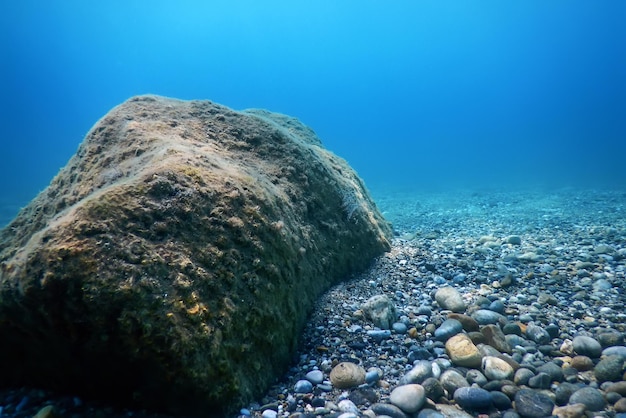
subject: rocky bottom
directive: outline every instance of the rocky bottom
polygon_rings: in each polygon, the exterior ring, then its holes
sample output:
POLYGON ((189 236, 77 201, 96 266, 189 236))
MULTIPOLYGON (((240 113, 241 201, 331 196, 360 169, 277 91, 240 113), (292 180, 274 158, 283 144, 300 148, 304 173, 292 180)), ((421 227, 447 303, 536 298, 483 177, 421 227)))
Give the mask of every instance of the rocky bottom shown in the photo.
POLYGON ((395 195, 378 200, 397 232, 392 251, 378 260, 368 272, 331 290, 320 300, 305 330, 297 364, 261 401, 241 409, 240 417, 421 417, 580 417, 587 416, 626 417, 625 335, 626 325, 624 282, 626 271, 625 193, 561 190, 549 193, 499 193, 428 197, 395 195))
MULTIPOLYGON (((377 195, 379 205, 393 224, 397 235, 391 252, 377 260, 369 271, 333 288, 318 303, 303 334, 302 345, 288 374, 254 405, 241 405, 240 416, 267 417, 495 417, 626 417, 626 383, 624 364, 626 357, 626 322, 624 286, 626 271, 626 194, 622 192, 582 191, 570 189, 547 192, 484 193, 435 195, 393 194, 377 195)), ((0 417, 161 417, 143 412, 119 411, 70 396, 56 396, 41 390, 24 388, 0 391, 0 417)))

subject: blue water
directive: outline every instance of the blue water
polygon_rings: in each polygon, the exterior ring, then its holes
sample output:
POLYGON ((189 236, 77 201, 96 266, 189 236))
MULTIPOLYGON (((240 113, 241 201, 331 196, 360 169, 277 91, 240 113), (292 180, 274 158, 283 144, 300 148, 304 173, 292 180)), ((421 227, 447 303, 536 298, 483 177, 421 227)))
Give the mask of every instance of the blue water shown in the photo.
POLYGON ((137 94, 151 93, 186 99, 209 99, 236 109, 259 107, 295 116, 315 129, 327 148, 346 158, 373 189, 395 188, 447 190, 457 188, 513 188, 537 185, 626 189, 626 2, 621 0, 593 1, 588 0, 501 2, 451 1, 286 0, 170 1, 156 0, 58 1, 21 0, 0 2, 0 205, 10 216, 44 187, 72 155, 90 127, 112 107, 137 94))

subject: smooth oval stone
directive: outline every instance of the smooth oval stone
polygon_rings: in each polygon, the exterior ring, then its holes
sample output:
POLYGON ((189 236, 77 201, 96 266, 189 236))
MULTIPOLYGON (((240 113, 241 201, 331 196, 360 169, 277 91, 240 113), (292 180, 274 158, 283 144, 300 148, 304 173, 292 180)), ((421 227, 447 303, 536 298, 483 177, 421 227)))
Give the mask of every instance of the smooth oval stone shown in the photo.
POLYGON ((371 405, 370 409, 378 416, 388 416, 392 418, 407 418, 407 416, 401 409, 394 405, 390 404, 378 403, 374 403, 376 404, 371 405))
POLYGON ((443 388, 449 393, 455 393, 456 390, 462 387, 469 387, 470 385, 468 381, 457 371, 453 369, 449 369, 444 372, 441 376, 439 380, 443 388))
POLYGON ((341 362, 332 369, 330 375, 330 380, 334 387, 341 389, 345 389, 357 386, 364 383, 366 372, 362 367, 350 362, 341 362))
POLYGON ((480 326, 477 321, 470 316, 465 314, 459 313, 451 313, 448 315, 448 319, 455 319, 459 321, 462 325, 464 330, 468 332, 479 331, 480 326))
POLYGON ((609 347, 603 350, 602 355, 605 356, 618 355, 626 359, 626 346, 612 346, 614 347, 609 347))
POLYGON ((552 340, 548 332, 542 327, 532 324, 527 326, 526 333, 526 337, 532 341, 540 345, 547 344, 552 340))
POLYGON ((367 335, 376 341, 379 342, 385 339, 387 339, 391 337, 391 331, 389 330, 367 330, 367 335))
POLYGON ((448 339, 445 345, 446 351, 450 357, 450 359, 455 365, 473 368, 479 367, 481 363, 482 357, 478 349, 467 335, 463 334, 458 334, 448 339))
POLYGON ((505 335, 514 335, 521 336, 522 334, 521 327, 516 323, 512 322, 508 322, 503 326, 502 330, 505 335))
POLYGON ((615 392, 621 395, 622 396, 626 397, 626 381, 621 381, 612 384, 606 388, 607 393, 608 392, 615 392))
POLYGON ((466 307, 465 303, 461 295, 455 288, 448 286, 440 288, 436 291, 435 296, 435 301, 443 308, 451 311, 460 313, 465 311, 466 307))
POLYGON ((535 374, 535 373, 531 370, 527 368, 520 368, 515 372, 514 379, 513 378, 514 383, 521 386, 523 385, 527 385, 529 381, 529 379, 536 375, 535 374))
POLYGON ((509 409, 512 407, 512 402, 510 398, 504 393, 500 391, 491 391, 490 394, 493 406, 497 409, 501 411, 509 409))
POLYGON ((454 393, 454 401, 465 410, 483 412, 491 408, 491 394, 484 389, 471 387, 457 389, 454 393))
POLYGON ((455 335, 460 333, 463 329, 462 323, 455 319, 446 319, 435 331, 434 335, 437 340, 445 342, 451 337, 455 335))
POLYGON ((483 372, 488 379, 493 380, 504 380, 508 379, 512 377, 514 373, 513 367, 505 361, 497 357, 487 356, 482 359, 482 368, 483 372))
POLYGON ((485 309, 479 309, 472 313, 471 317, 475 320, 481 325, 496 324, 500 322, 505 322, 506 318, 501 314, 497 312, 485 309))
POLYGON ((381 376, 381 373, 376 369, 371 369, 366 372, 365 382, 369 384, 373 384, 380 380, 381 376))
POLYGON ((403 376, 400 380, 400 385, 413 384, 417 383, 421 383, 428 378, 433 376, 432 369, 432 362, 425 360, 421 360, 416 363, 412 369, 403 376))
POLYGON ((482 388, 468 387, 461 387, 455 391, 453 397, 456 403, 464 409, 471 411, 487 411, 492 405, 492 399, 490 393, 482 388))
POLYGON ((488 383, 488 380, 486 376, 480 371, 476 369, 472 369, 468 371, 467 372, 465 376, 467 380, 470 384, 474 384, 474 383, 481 387, 488 383))
POLYGON ((322 383, 324 379, 324 375, 322 371, 318 370, 312 370, 305 375, 305 379, 315 385, 320 384, 322 383))
POLYGON ((488 308, 489 310, 502 314, 506 313, 505 312, 505 306, 503 302, 499 300, 494 300, 496 301, 491 302, 488 308))
POLYGON ((426 397, 436 403, 443 397, 445 396, 444 388, 440 382, 437 378, 432 377, 425 380, 422 384, 426 394, 426 397))
POLYGON ((548 362, 543 365, 538 367, 537 370, 538 373, 545 373, 550 376, 551 381, 561 382, 564 378, 563 372, 562 368, 553 362, 548 362))
POLYGON ((575 369, 579 371, 585 371, 593 369, 594 365, 593 360, 587 356, 586 356, 576 355, 578 356, 573 357, 570 363, 570 366, 575 369))
POLYGON ((580 386, 575 384, 565 382, 558 385, 555 391, 554 390, 555 396, 555 400, 556 404, 561 406, 568 403, 571 396, 576 390, 580 389, 580 386))
POLYGON ((573 348, 575 352, 579 355, 583 355, 587 356, 591 358, 599 358, 602 354, 602 347, 600 343, 592 337, 586 336, 576 336, 573 340, 573 348))
POLYGON ((597 338, 598 341, 604 349, 605 348, 615 346, 619 346, 624 344, 624 338, 623 334, 615 331, 608 331, 610 332, 605 332, 598 335, 597 338))
POLYGON ((407 333, 408 329, 406 325, 404 323, 400 322, 396 322, 392 324, 392 329, 395 333, 399 334, 403 334, 407 333))
POLYGON ((606 405, 606 402, 602 394, 599 390, 592 387, 585 387, 578 390, 572 394, 569 400, 568 404, 574 404, 581 403, 585 405, 589 411, 598 411, 603 410, 606 405))
POLYGON ((595 366, 594 371, 594 375, 598 382, 602 383, 607 381, 614 382, 621 381, 623 376, 622 372, 624 364, 624 358, 617 355, 613 355, 607 357, 603 359, 595 366))
POLYGON ((522 417, 527 418, 542 418, 551 416, 553 410, 555 405, 553 401, 547 395, 531 389, 521 389, 516 394, 514 398, 516 412, 522 417))
POLYGON ((412 414, 421 409, 425 402, 426 397, 424 388, 418 384, 409 384, 396 387, 391 393, 389 399, 391 403, 399 408, 405 413, 412 414))
POLYGON ((446 418, 443 414, 436 410, 427 408, 425 408, 421 410, 417 416, 417 418, 446 418))
POLYGON ((297 393, 307 393, 312 392, 313 388, 313 387, 312 383, 308 380, 298 380, 294 386, 294 392, 297 393))

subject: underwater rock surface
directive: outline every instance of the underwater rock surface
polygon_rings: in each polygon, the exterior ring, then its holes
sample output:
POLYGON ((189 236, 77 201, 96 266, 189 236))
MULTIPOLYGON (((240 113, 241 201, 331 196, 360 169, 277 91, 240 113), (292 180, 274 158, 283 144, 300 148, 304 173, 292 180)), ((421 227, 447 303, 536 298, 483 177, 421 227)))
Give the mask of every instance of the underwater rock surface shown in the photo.
POLYGON ((3 385, 30 385, 179 414, 205 412, 228 413, 263 392, 290 363, 301 330, 317 297, 340 279, 369 265, 372 258, 389 249, 391 232, 356 173, 344 161, 324 149, 313 131, 293 118, 260 110, 237 112, 208 101, 183 101, 153 96, 134 97, 109 112, 89 132, 76 154, 47 187, 0 234, 0 368, 3 385))

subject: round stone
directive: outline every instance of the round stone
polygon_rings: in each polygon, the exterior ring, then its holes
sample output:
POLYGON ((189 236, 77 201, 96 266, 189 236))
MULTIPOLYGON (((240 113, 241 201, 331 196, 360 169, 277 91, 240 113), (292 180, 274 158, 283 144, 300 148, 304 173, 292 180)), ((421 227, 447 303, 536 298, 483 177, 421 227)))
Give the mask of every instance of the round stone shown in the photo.
POLYGON ((385 295, 375 295, 366 301, 361 307, 361 309, 365 315, 367 317, 372 320, 375 326, 385 330, 390 330, 392 325, 396 320, 397 315, 395 306, 389 297, 385 295))
POLYGON ((579 355, 573 357, 570 363, 570 366, 575 369, 579 371, 586 371, 590 370, 594 368, 594 364, 592 359, 587 356, 583 356, 579 355))
POLYGON ((593 411, 598 411, 603 410, 606 405, 606 402, 602 394, 599 390, 592 387, 585 387, 578 390, 572 394, 569 400, 569 404, 576 404, 581 403, 585 405, 588 410, 593 411))
POLYGON ((432 377, 427 379, 421 384, 425 391, 426 397, 436 403, 438 403, 441 398, 445 396, 444 388, 438 379, 432 377))
POLYGON ((587 356, 591 358, 599 358, 602 353, 602 347, 600 343, 592 337, 586 336, 576 336, 573 340, 573 348, 575 352, 579 355, 583 355, 587 356))
POLYGON ((487 356, 482 359, 482 369, 486 377, 491 380, 504 380, 509 379, 513 376, 514 372, 513 368, 510 364, 503 360, 497 357, 487 356))
POLYGON ((532 324, 527 326, 526 333, 526 337, 532 341, 540 345, 547 344, 552 340, 548 332, 542 327, 532 324))
POLYGON ((442 387, 449 393, 455 394, 456 390, 462 387, 469 387, 470 385, 468 381, 457 371, 453 369, 449 369, 444 372, 440 377, 440 382, 442 387))
POLYGON ((347 399, 342 399, 337 405, 339 411, 346 413, 352 413, 358 416, 359 416, 359 409, 351 400, 347 399))
POLYGON ((322 371, 318 370, 312 370, 305 375, 305 379, 315 385, 320 384, 322 383, 324 379, 324 375, 322 371))
POLYGON ((471 411, 487 411, 492 405, 492 399, 490 393, 482 388, 468 387, 463 387, 455 390, 453 397, 456 403, 464 409, 471 411))
POLYGON ((603 359, 595 366, 594 371, 594 376, 596 377, 597 381, 601 383, 606 381, 615 382, 622 380, 622 372, 624 364, 624 360, 621 356, 613 355, 614 356, 609 356, 603 359))
POLYGON ((458 334, 448 339, 445 345, 446 350, 452 362, 459 366, 474 368, 480 367, 481 363, 482 357, 478 349, 467 335, 463 334, 458 334))
POLYGON ((371 405, 370 409, 378 416, 387 416, 393 418, 407 418, 406 414, 399 408, 395 405, 383 403, 376 403, 371 405))
POLYGON ((437 340, 445 342, 451 337, 455 335, 460 333, 463 329, 462 323, 455 319, 446 319, 435 331, 434 335, 437 340))
POLYGON ((364 383, 366 372, 362 367, 350 362, 341 362, 332 369, 330 375, 330 380, 333 386, 340 389, 352 388, 364 383))
POLYGON ((313 387, 312 383, 308 380, 298 380, 294 386, 294 392, 297 393, 307 393, 312 392, 313 388, 313 387))
POLYGON ((512 407, 512 402, 510 398, 504 393, 500 391, 491 391, 490 394, 493 406, 497 409, 501 411, 507 410, 512 407))
POLYGON ((516 412, 521 416, 525 418, 542 418, 551 416, 555 405, 553 401, 547 395, 531 389, 520 389, 515 395, 514 399, 516 412))
POLYGON ((455 288, 448 286, 440 288, 436 291, 435 296, 435 301, 444 309, 450 310, 453 312, 464 312, 466 308, 465 302, 460 294, 455 288))
POLYGON ((411 414, 416 412, 421 409, 425 402, 426 397, 424 388, 418 384, 409 384, 405 385, 399 386, 392 391, 389 398, 391 403, 399 408, 406 413, 411 414))
POLYGON ((527 385, 529 381, 535 374, 532 370, 525 368, 520 368, 515 372, 514 379, 513 378, 514 383, 521 386, 522 385, 527 385))
POLYGON ((392 324, 392 329, 395 333, 400 334, 406 334, 408 330, 407 326, 404 323, 400 322, 396 322, 392 324))
POLYGON ((485 309, 479 309, 472 313, 471 317, 479 323, 479 325, 497 324, 497 323, 506 321, 506 317, 499 313, 491 310, 485 309))
POLYGON ((416 362, 413 368, 403 376, 400 380, 400 385, 415 384, 420 384, 426 379, 433 376, 432 365, 430 361, 425 360, 421 360, 416 362))
POLYGON ((278 414, 277 411, 271 410, 272 409, 267 409, 265 410, 264 410, 261 416, 263 418, 277 418, 278 414))

